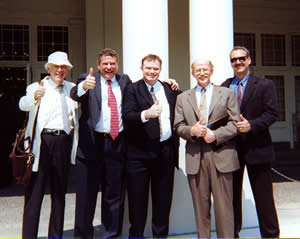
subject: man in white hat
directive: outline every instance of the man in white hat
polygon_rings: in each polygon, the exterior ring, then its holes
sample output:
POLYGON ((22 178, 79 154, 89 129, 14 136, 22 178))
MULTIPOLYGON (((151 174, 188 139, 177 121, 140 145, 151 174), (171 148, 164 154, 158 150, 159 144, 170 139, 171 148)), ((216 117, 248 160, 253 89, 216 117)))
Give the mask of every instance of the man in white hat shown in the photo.
POLYGON ((48 238, 62 238, 63 234, 65 199, 70 162, 74 164, 78 140, 78 104, 69 97, 70 90, 75 84, 65 80, 67 75, 73 66, 71 64, 66 53, 57 51, 49 55, 48 60, 45 67, 49 74, 40 83, 36 82, 29 85, 26 90, 26 95, 21 98, 19 104, 20 109, 29 112, 29 118, 26 130, 26 136, 32 136, 35 118, 36 118, 36 124, 33 142, 33 152, 35 156, 32 177, 29 183, 25 188, 25 201, 23 217, 23 223, 22 238, 29 239, 37 238, 41 205, 45 191, 47 183, 50 183, 51 205, 51 210, 48 234, 48 238))

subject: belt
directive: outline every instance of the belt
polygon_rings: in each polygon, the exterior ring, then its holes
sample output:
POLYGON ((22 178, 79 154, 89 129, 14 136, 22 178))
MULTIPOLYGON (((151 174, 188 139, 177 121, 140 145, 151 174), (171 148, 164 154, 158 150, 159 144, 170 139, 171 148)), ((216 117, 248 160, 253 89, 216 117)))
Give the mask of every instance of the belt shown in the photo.
POLYGON ((96 133, 106 138, 111 138, 110 133, 104 133, 98 132, 96 133))
POLYGON ((57 129, 50 129, 46 128, 44 129, 43 129, 42 133, 44 134, 48 134, 58 136, 63 134, 66 135, 68 134, 63 130, 57 129))
MULTIPOLYGON (((102 132, 97 132, 96 130, 96 134, 97 134, 105 138, 110 138, 111 140, 111 137, 110 133, 102 132)), ((123 131, 119 132, 119 133, 116 139, 121 135, 122 135, 123 131)))

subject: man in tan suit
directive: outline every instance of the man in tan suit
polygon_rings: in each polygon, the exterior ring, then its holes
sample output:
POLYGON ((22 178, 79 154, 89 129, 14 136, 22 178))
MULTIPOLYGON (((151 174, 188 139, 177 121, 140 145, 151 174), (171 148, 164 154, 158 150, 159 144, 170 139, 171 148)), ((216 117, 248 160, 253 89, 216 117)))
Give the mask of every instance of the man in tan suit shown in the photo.
POLYGON ((178 135, 186 140, 186 171, 192 196, 196 219, 198 238, 210 238, 210 220, 211 194, 213 195, 217 235, 218 238, 234 238, 234 228, 232 198, 232 172, 239 168, 238 158, 234 142, 230 140, 237 134, 237 129, 235 123, 240 120, 239 115, 239 110, 236 97, 233 91, 224 87, 216 87, 210 82, 210 78, 213 73, 213 64, 208 59, 199 59, 192 63, 192 73, 197 81, 197 87, 186 91, 178 96, 175 111, 175 116, 174 127, 178 135))

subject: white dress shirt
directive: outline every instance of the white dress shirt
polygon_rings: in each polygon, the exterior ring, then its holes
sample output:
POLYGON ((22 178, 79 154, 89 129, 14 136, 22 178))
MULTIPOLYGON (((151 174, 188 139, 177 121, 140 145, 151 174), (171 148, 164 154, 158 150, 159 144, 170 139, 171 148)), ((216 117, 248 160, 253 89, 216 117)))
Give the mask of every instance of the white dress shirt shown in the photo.
MULTIPOLYGON (((60 90, 58 85, 57 85, 49 76, 48 81, 44 81, 44 88, 46 89, 45 94, 43 97, 41 107, 46 108, 47 116, 42 116, 46 118, 44 128, 64 130, 62 106, 60 98, 60 90), (53 99, 58 99, 56 100, 53 99)), ((71 99, 68 97, 66 97, 66 100, 68 108, 68 119, 70 120, 71 128, 73 127, 73 117, 72 112, 71 99)), ((65 87, 66 86, 63 86, 63 90, 66 96, 68 96, 68 93, 65 87)), ((36 120, 39 120, 39 116, 38 119, 36 120)))
MULTIPOLYGON (((101 108, 100 119, 97 123, 96 126, 95 131, 103 133, 109 133, 110 131, 110 120, 111 116, 110 112, 110 108, 108 105, 108 84, 106 79, 101 76, 101 81, 100 79, 101 87, 101 108)), ((119 132, 123 131, 122 112, 121 110, 122 106, 122 96, 120 87, 115 77, 114 76, 111 80, 111 84, 112 90, 117 102, 118 113, 119 123, 119 132)), ((83 82, 81 82, 78 86, 78 93, 77 93, 79 97, 80 97, 87 92, 85 91, 84 91, 82 86, 83 82)))
MULTIPOLYGON (((163 85, 158 81, 153 85, 155 98, 159 101, 159 105, 163 107, 161 114, 159 118, 161 130, 161 135, 160 142, 162 142, 170 138, 172 134, 170 119, 170 110, 168 101, 166 97, 163 85)), ((141 118, 142 122, 146 122, 150 119, 145 119, 145 112, 144 110, 141 114, 141 118)), ((145 82, 147 87, 150 93, 150 91, 152 86, 148 84, 145 82)))

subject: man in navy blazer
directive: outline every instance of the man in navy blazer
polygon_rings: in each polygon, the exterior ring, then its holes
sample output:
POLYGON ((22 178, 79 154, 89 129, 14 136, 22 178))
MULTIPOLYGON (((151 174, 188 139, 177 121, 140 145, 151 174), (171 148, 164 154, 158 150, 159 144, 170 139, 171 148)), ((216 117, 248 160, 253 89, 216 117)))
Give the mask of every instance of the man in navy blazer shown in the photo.
POLYGON ((78 179, 76 198, 75 230, 74 235, 83 238, 93 238, 93 222, 95 211, 98 192, 100 183, 102 191, 101 220, 105 229, 103 238, 118 238, 121 234, 123 219, 125 191, 125 140, 123 126, 121 109, 123 93, 127 85, 131 84, 131 81, 127 75, 118 73, 118 55, 114 50, 107 48, 99 52, 97 64, 99 72, 94 73, 92 67, 89 73, 81 74, 78 79, 77 84, 71 91, 71 97, 75 100, 81 103, 82 114, 79 123, 79 135, 78 158, 77 163, 78 171, 77 175, 78 179), (110 134, 111 116, 111 111, 108 104, 109 84, 116 99, 118 115, 118 134, 116 138, 110 134))
POLYGON ((271 80, 255 76, 249 69, 251 62, 249 51, 245 47, 237 46, 230 53, 231 64, 235 74, 233 78, 227 79, 222 85, 233 89, 237 93, 238 101, 241 99, 240 103, 241 121, 236 124, 239 134, 236 139, 241 168, 234 173, 233 183, 234 191, 234 202, 235 230, 235 237, 239 237, 239 233, 242 225, 242 190, 244 170, 246 166, 256 206, 261 235, 264 238, 275 238, 279 237, 279 228, 276 210, 274 202, 271 172, 271 162, 275 157, 270 134, 269 127, 276 121, 278 114, 276 92, 274 84, 271 80))
POLYGON ((149 188, 151 183, 152 207, 152 229, 153 237, 158 238, 167 237, 169 228, 169 216, 171 207, 174 177, 174 169, 178 159, 178 139, 174 134, 172 127, 174 119, 174 113, 176 98, 180 91, 173 91, 170 86, 158 80, 161 69, 162 60, 156 55, 150 54, 142 58, 142 64, 141 69, 143 73, 143 78, 127 87, 124 94, 123 109, 124 122, 126 130, 127 141, 128 145, 127 150, 126 180, 129 206, 129 219, 131 226, 129 232, 129 238, 143 238, 147 216, 149 188))

